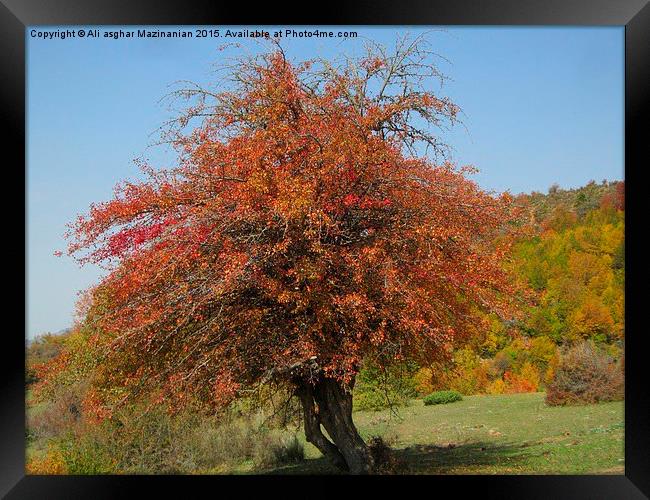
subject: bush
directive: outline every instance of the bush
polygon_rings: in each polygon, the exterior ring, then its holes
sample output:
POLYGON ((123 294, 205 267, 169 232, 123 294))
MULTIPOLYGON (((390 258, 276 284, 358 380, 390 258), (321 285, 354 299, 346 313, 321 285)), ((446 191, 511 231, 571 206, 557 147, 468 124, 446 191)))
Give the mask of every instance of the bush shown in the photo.
POLYGON ((512 363, 510 357, 504 352, 500 350, 495 356, 491 362, 490 365, 489 373, 492 378, 499 379, 503 378, 504 373, 511 370, 512 363))
POLYGON ((413 379, 417 393, 420 395, 425 395, 430 393, 435 390, 433 379, 433 370, 427 367, 423 367, 418 370, 414 376, 413 379))
POLYGON ((555 376, 555 373, 559 364, 560 357, 557 351, 554 356, 550 359, 544 375, 544 383, 547 388, 552 382, 555 376))
POLYGON ((454 371, 454 376, 449 379, 447 386, 451 389, 465 395, 470 395, 484 393, 489 385, 489 362, 479 359, 477 364, 474 368, 460 367, 456 367, 454 371))
POLYGON ((527 361, 522 365, 520 372, 521 373, 505 372, 503 378, 505 386, 505 393, 515 394, 516 393, 520 393, 537 392, 540 382, 539 372, 533 364, 527 361))
POLYGON ((431 394, 425 397, 423 401, 425 405, 429 405, 444 404, 450 403, 462 400, 462 395, 456 391, 450 390, 446 391, 438 391, 431 394))
POLYGON ((452 375, 449 379, 446 387, 465 395, 471 395, 485 392, 489 382, 489 362, 480 358, 470 347, 465 347, 455 352, 454 357, 454 366, 452 369, 452 375))
POLYGON ((256 441, 260 438, 255 436, 255 427, 249 419, 228 419, 222 422, 218 422, 214 419, 204 418, 184 440, 187 447, 193 451, 194 460, 199 468, 208 469, 225 465, 229 465, 251 459, 255 453, 256 441))
POLYGON ((530 361, 541 370, 546 369, 553 358, 556 354, 558 348, 550 338, 543 336, 532 338, 529 351, 530 357, 530 361))
POLYGON ((144 414, 141 407, 129 407, 121 410, 100 424, 79 424, 52 437, 47 438, 48 449, 46 454, 31 458, 28 463, 28 472, 35 474, 100 474, 115 473, 138 474, 190 474, 229 470, 248 462, 258 468, 270 468, 300 461, 304 459, 304 448, 294 433, 284 429, 269 427, 267 418, 262 413, 246 417, 225 414, 219 417, 202 414, 188 410, 172 415, 157 406, 144 414))
POLYGON ((110 474, 115 473, 116 461, 110 454, 108 449, 99 442, 91 438, 89 439, 87 435, 82 435, 80 439, 72 436, 58 443, 58 448, 63 460, 67 474, 80 475, 87 475, 110 474))
POLYGON ((531 341, 528 339, 517 337, 501 351, 509 360, 507 371, 519 373, 522 367, 530 358, 530 353, 529 349, 531 341))
POLYGON ((296 434, 292 434, 287 438, 281 439, 279 444, 277 444, 272 448, 275 456, 276 462, 281 464, 296 463, 303 461, 305 457, 303 444, 298 439, 296 434))
POLYGON ((505 383, 502 378, 498 378, 489 384, 486 392, 489 394, 502 394, 506 393, 507 388, 505 383))
POLYGON ((553 379, 547 389, 546 400, 547 405, 587 404, 605 401, 615 401, 624 399, 624 379, 620 364, 616 363, 612 358, 600 350, 589 340, 575 345, 561 354, 553 379))
POLYGON ((261 436, 260 442, 256 442, 254 448, 253 461, 258 468, 269 468, 294 463, 298 463, 304 460, 304 447, 295 434, 284 435, 272 434, 261 436))
POLYGON ((33 439, 45 439, 60 436, 71 431, 81 424, 82 417, 82 403, 84 391, 82 384, 74 384, 76 385, 60 387, 57 391, 56 399, 50 402, 41 403, 38 407, 29 408, 27 415, 27 426, 28 435, 33 439))
POLYGON ((417 370, 417 366, 403 365, 396 365, 384 371, 369 363, 360 371, 353 393, 354 410, 376 411, 392 407, 407 406, 410 399, 417 397, 416 382, 414 376, 417 370))
POLYGON ((402 464, 399 462, 390 446, 386 443, 382 437, 378 436, 374 436, 369 439, 367 443, 375 468, 375 473, 384 474, 396 474, 402 464))
POLYGON ((39 366, 57 357, 61 352, 66 341, 69 336, 69 330, 61 334, 54 334, 48 333, 35 338, 26 346, 26 385, 30 385, 40 381, 38 370, 39 366))
POLYGON ((64 457, 58 447, 51 445, 50 444, 43 456, 37 457, 32 457, 27 460, 26 467, 26 474, 43 475, 50 475, 69 474, 64 457))
POLYGON ((353 396, 353 405, 355 410, 364 411, 378 411, 389 407, 392 404, 380 390, 357 390, 353 396))

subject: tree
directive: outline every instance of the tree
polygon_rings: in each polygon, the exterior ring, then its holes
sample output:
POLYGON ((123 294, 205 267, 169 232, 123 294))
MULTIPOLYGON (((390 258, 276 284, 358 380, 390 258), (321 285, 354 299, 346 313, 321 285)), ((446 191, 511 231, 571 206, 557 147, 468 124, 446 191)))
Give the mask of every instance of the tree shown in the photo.
POLYGON ((445 146, 432 131, 457 122, 459 107, 429 91, 432 78, 441 78, 422 39, 403 40, 392 53, 372 44, 363 58, 336 63, 317 60, 292 65, 279 46, 260 56, 236 61, 229 69, 231 87, 214 91, 191 85, 174 93, 191 101, 187 112, 171 123, 166 137, 179 150, 179 166, 162 172, 143 165, 147 180, 119 185, 113 200, 97 205, 71 225, 69 253, 81 261, 106 264, 110 272, 94 289, 88 320, 94 332, 88 340, 99 360, 93 401, 105 411, 116 399, 147 390, 156 392, 159 403, 181 406, 190 394, 210 405, 225 405, 253 387, 270 382, 290 387, 301 402, 306 438, 338 466, 355 474, 373 471, 372 456, 353 424, 351 391, 362 359, 383 367, 408 359, 429 363, 449 355, 453 343, 467 331, 476 310, 507 310, 510 286, 500 264, 508 245, 508 224, 515 215, 509 195, 495 196, 483 191, 445 158, 445 146))

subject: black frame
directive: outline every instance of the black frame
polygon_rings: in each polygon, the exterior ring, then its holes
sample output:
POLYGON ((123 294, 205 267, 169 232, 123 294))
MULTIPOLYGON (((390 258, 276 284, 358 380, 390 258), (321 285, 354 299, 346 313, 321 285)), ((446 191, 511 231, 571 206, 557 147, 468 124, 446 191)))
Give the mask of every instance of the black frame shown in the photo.
MULTIPOLYGON (((386 0, 336 6, 329 2, 321 5, 322 12, 318 17, 307 14, 302 5, 283 10, 274 1, 267 4, 248 4, 231 2, 142 0, 137 2, 101 0, 0 0, 0 23, 2 120, 7 122, 5 137, 17 161, 14 165, 7 163, 9 172, 17 172, 15 165, 25 165, 25 28, 31 25, 181 25, 211 25, 244 24, 248 26, 277 25, 474 25, 625 25, 625 174, 627 190, 626 231, 627 248, 626 287, 626 323, 629 334, 626 339, 625 476, 428 476, 434 495, 443 486, 451 487, 454 491, 498 498, 650 498, 650 401, 648 389, 641 379, 645 352, 642 348, 643 333, 637 320, 642 296, 630 292, 640 280, 639 200, 634 191, 640 187, 641 163, 648 139, 641 133, 647 120, 650 90, 650 7, 647 0, 478 0, 390 2, 386 0)), ((167 476, 25 476, 25 440, 24 339, 13 328, 4 339, 7 354, 2 365, 2 411, 0 415, 0 494, 9 498, 112 498, 133 491, 136 486, 146 486, 151 495, 155 490, 186 496, 190 487, 199 485, 203 487, 235 486, 234 478, 225 476, 177 477, 172 480, 167 476)), ((15 303, 5 309, 12 312, 21 310, 18 293, 7 290, 15 303)), ((375 477, 369 482, 404 481, 404 477, 375 477)), ((22 186, 25 197, 25 177, 17 175, 17 188, 22 186)), ((14 251, 6 263, 21 259, 19 252, 14 251)), ((324 480, 351 481, 346 476, 324 480)), ((18 225, 8 234, 21 235, 18 225)), ((312 494, 313 486, 303 492, 312 494)), ((21 233, 26 238, 25 224, 21 233)), ((22 311, 26 308, 23 294, 22 311)), ((17 217, 5 217, 15 222, 17 217)))

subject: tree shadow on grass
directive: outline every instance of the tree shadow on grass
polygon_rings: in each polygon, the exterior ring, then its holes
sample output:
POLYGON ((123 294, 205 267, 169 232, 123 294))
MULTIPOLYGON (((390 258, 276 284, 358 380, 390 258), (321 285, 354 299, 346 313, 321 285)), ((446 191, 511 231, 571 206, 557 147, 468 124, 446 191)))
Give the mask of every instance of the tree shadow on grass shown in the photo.
MULTIPOLYGON (((415 445, 405 448, 392 450, 396 461, 393 473, 398 474, 438 474, 515 473, 523 471, 516 466, 527 459, 528 453, 526 446, 511 444, 499 444, 480 442, 473 442, 459 445, 438 446, 434 445, 415 445)), ((297 475, 342 474, 324 458, 316 458, 266 471, 259 473, 271 475, 297 475)))
POLYGON ((526 448, 519 444, 498 444, 482 442, 474 442, 458 445, 439 446, 433 445, 416 445, 401 449, 393 450, 398 462, 398 473, 405 474, 457 474, 498 473, 509 473, 517 471, 517 465, 525 461, 528 454, 526 448))
POLYGON ((338 475, 343 473, 335 467, 329 463, 329 461, 323 457, 312 459, 305 459, 304 461, 293 464, 290 464, 270 470, 260 472, 260 474, 267 475, 338 475))

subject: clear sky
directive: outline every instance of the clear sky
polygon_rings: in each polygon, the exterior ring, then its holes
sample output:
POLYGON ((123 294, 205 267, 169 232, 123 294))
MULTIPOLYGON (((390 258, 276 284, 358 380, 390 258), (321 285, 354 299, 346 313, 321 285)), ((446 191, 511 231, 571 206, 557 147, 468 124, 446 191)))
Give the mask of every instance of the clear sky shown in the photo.
MULTIPOLYGON (((173 113, 158 101, 176 80, 192 80, 203 84, 215 80, 213 66, 224 54, 216 50, 226 39, 108 39, 74 38, 46 40, 30 36, 31 28, 26 29, 27 49, 27 334, 30 338, 47 331, 55 332, 70 326, 77 294, 98 280, 102 271, 93 267, 81 268, 68 257, 55 258, 53 251, 65 249, 65 224, 86 211, 90 203, 109 199, 117 181, 139 177, 133 159, 141 157, 160 167, 173 165, 174 157, 168 149, 150 147, 158 127, 173 113)), ((463 108, 465 128, 460 127, 443 137, 454 149, 454 160, 461 164, 472 164, 480 170, 475 179, 486 189, 513 192, 546 191, 554 182, 563 187, 575 187, 593 181, 623 179, 624 83, 624 31, 622 27, 572 28, 455 27, 427 34, 435 50, 449 61, 440 61, 440 69, 453 79, 440 90, 463 108)), ((283 44, 288 55, 296 60, 359 53, 363 39, 291 39, 283 44)), ((412 27, 344 28, 390 46, 403 33, 418 34, 422 29, 412 27)), ((242 50, 260 50, 251 40, 242 40, 242 50)), ((132 30, 137 27, 107 27, 101 31, 132 30)), ((36 28, 55 32, 58 27, 36 28)))

